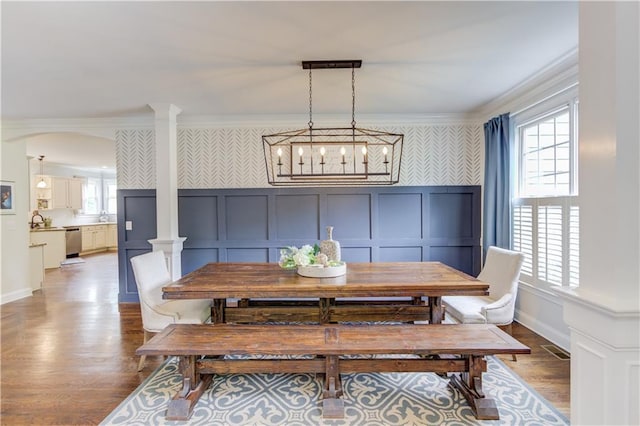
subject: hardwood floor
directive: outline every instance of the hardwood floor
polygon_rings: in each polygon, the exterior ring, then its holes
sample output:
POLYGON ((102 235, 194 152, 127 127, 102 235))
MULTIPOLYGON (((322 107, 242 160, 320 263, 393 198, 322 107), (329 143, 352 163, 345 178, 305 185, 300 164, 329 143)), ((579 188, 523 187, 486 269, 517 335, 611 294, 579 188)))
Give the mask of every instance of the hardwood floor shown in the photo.
MULTIPOLYGON (((1 336, 1 403, 0 422, 4 425, 36 424, 41 425, 81 425, 98 424, 162 362, 161 358, 148 357, 145 370, 136 372, 138 358, 133 353, 143 340, 139 310, 123 308, 121 313, 117 302, 118 290, 117 256, 114 252, 84 256, 85 262, 47 271, 43 290, 35 292, 33 296, 0 306, 1 336)), ((532 348, 532 355, 520 355, 515 363, 508 355, 501 359, 561 412, 569 418, 569 361, 559 360, 540 346, 549 342, 522 326, 514 323, 513 336, 532 348)))

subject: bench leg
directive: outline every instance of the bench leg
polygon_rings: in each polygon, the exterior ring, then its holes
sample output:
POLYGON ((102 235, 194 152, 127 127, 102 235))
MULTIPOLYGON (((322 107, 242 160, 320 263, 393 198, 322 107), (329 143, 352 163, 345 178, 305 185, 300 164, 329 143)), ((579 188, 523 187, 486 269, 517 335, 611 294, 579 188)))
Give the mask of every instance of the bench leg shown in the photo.
POLYGON ((323 418, 328 419, 344 419, 344 401, 340 398, 343 394, 343 392, 340 378, 339 361, 339 356, 331 355, 326 357, 325 366, 326 364, 326 369, 323 396, 323 418))
MULTIPOLYGON (((510 323, 506 325, 502 325, 498 326, 499 328, 507 333, 511 336, 513 335, 512 332, 512 323, 510 323)), ((517 360, 516 354, 512 354, 512 359, 515 363, 517 360)))
POLYGON ((467 356, 468 364, 468 371, 458 374, 451 374, 449 385, 461 392, 474 412, 477 419, 482 420, 499 420, 499 413, 494 399, 486 398, 482 390, 482 374, 486 369, 486 362, 482 356, 472 356, 467 356))
POLYGON ((211 323, 216 324, 225 322, 225 318, 224 318, 226 306, 226 299, 213 299, 211 310, 211 323))
POLYGON ((213 375, 200 375, 196 367, 196 356, 180 356, 179 368, 183 377, 183 387, 172 399, 169 403, 166 415, 166 420, 188 420, 193 412, 193 409, 200 397, 210 385, 212 380, 213 375))
POLYGON ((429 324, 438 324, 442 323, 444 316, 444 311, 442 303, 442 296, 431 296, 428 298, 430 307, 430 314, 429 324))

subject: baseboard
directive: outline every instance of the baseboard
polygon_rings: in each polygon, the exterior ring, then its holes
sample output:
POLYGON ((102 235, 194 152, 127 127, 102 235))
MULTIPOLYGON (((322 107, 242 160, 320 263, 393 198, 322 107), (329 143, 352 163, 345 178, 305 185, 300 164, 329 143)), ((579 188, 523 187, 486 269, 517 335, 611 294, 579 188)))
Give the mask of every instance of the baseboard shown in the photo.
POLYGON ((18 300, 27 297, 32 296, 33 292, 32 288, 26 288, 28 289, 23 289, 0 295, 0 305, 18 300))
POLYGON ((547 324, 540 321, 536 318, 518 310, 515 316, 516 321, 522 325, 536 333, 568 352, 570 351, 570 336, 559 332, 555 329, 547 324))

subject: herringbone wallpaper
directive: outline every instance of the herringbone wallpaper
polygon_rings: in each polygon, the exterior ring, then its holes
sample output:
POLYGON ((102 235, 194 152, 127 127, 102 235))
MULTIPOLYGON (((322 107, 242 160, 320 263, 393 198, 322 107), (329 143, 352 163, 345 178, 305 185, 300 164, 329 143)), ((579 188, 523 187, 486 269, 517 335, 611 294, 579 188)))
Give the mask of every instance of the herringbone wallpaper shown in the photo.
MULTIPOLYGON (((178 185, 180 189, 213 188, 253 188, 268 187, 262 146, 261 135, 286 130, 271 128, 180 128, 178 132, 178 185)), ((448 125, 426 125, 379 128, 388 131, 397 132, 405 134, 399 186, 447 185, 480 185, 481 181, 482 126, 474 124, 452 124, 448 125)), ((116 133, 118 184, 119 189, 149 189, 155 187, 154 130, 121 130, 116 133)))

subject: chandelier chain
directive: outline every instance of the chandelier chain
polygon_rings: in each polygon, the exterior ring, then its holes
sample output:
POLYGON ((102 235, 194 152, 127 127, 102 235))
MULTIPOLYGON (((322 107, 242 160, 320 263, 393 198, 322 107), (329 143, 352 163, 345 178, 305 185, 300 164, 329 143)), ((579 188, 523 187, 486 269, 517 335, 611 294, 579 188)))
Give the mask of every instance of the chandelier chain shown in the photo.
POLYGON ((312 71, 310 67, 309 72, 309 120, 308 125, 310 129, 313 127, 312 114, 312 71))
POLYGON ((352 123, 351 121, 352 128, 355 128, 356 124, 355 117, 355 68, 356 67, 352 66, 352 123))

